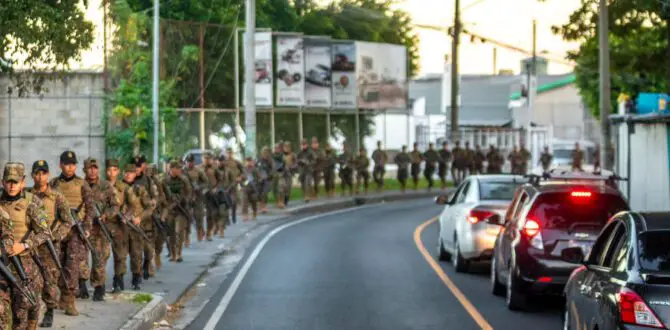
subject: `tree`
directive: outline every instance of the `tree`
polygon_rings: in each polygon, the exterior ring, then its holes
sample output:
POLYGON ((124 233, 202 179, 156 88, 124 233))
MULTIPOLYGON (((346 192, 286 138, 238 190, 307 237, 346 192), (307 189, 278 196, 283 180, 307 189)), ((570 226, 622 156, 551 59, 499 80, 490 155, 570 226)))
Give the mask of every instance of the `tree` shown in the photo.
POLYGON ((30 72, 44 69, 56 71, 67 68, 70 61, 79 59, 82 50, 88 49, 91 45, 93 40, 93 24, 85 19, 79 0, 6 0, 0 6, 0 74, 8 74, 16 80, 16 87, 20 96, 32 90, 39 93, 45 76, 30 76, 30 72))
MULTIPOLYGON (((670 55, 670 7, 666 2, 654 0, 620 0, 609 3, 609 30, 612 98, 612 104, 616 105, 616 99, 621 92, 635 97, 639 92, 667 92, 670 88, 670 61, 667 60, 670 55)), ((577 77, 577 85, 586 105, 595 116, 599 116, 599 52, 598 27, 599 13, 598 8, 599 0, 583 0, 581 7, 571 14, 567 23, 553 28, 554 32, 560 35, 567 41, 576 41, 582 43, 577 51, 568 53, 568 57, 576 62, 575 72, 577 77)))

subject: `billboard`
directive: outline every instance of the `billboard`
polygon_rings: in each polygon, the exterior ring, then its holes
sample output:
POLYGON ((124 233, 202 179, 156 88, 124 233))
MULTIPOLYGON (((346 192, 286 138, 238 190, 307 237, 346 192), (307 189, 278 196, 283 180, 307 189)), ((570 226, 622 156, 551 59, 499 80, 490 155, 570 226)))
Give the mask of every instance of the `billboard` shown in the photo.
MULTIPOLYGON (((254 65, 255 69, 255 98, 257 106, 264 106, 271 107, 273 104, 272 71, 272 32, 257 32, 255 35, 255 61, 254 65)), ((244 41, 247 37, 246 31, 244 35, 244 41)), ((243 56, 246 52, 246 48, 244 48, 243 56)), ((246 104, 246 97, 244 97, 244 104, 246 104)))
POLYGON ((390 44, 363 42, 356 42, 356 78, 358 90, 357 97, 357 104, 359 108, 368 109, 407 109, 407 52, 404 46, 390 44))
POLYGON ((331 48, 330 44, 324 43, 315 43, 313 44, 305 43, 305 99, 307 107, 322 108, 330 108, 332 104, 331 97, 332 80, 331 59, 331 48))
POLYGON ((305 99, 304 58, 303 38, 294 36, 281 36, 277 38, 277 49, 276 58, 277 68, 276 77, 277 99, 276 104, 279 106, 303 106, 305 103, 305 99))
POLYGON ((333 80, 332 89, 332 98, 333 108, 338 109, 357 109, 356 100, 356 81, 355 77, 356 73, 356 44, 353 42, 347 42, 345 43, 334 43, 332 46, 332 76, 333 80))

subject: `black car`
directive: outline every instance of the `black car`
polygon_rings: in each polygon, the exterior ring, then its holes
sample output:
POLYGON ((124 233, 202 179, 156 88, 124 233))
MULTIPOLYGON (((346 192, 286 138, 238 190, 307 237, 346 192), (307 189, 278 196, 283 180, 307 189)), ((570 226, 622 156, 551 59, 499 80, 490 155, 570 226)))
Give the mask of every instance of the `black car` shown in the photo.
POLYGON ((638 329, 659 328, 666 329, 666 325, 670 324, 670 212, 647 213, 621 212, 613 217, 603 230, 585 261, 583 251, 576 249, 567 249, 563 251, 564 260, 582 264, 572 274, 565 288, 566 303, 565 318, 565 329, 638 329))
POLYGON ((486 221, 503 226, 496 239, 491 265, 491 292, 496 295, 505 295, 508 308, 512 310, 524 309, 528 295, 562 295, 564 286, 572 272, 577 266, 562 259, 563 249, 578 247, 587 254, 604 226, 612 215, 628 209, 628 204, 608 177, 579 175, 575 177, 570 176, 554 177, 535 180, 518 188, 514 198, 504 217, 494 216, 486 221))

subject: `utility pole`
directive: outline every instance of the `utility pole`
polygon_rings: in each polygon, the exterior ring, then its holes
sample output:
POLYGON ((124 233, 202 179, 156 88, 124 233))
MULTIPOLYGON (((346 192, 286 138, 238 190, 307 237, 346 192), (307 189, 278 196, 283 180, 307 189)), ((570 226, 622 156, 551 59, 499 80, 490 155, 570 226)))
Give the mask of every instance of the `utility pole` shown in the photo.
POLYGON ((609 30, 608 23, 608 7, 607 0, 600 0, 599 9, 599 74, 600 78, 599 87, 599 100, 600 110, 601 132, 601 142, 600 163, 603 169, 612 169, 612 164, 610 164, 611 142, 609 122, 609 115, 611 111, 610 86, 609 42, 608 37, 609 30))
POLYGON ((244 108, 245 112, 245 129, 246 133, 245 152, 246 157, 256 157, 256 146, 255 146, 256 132, 255 75, 255 0, 246 0, 246 19, 245 58, 245 93, 246 103, 244 108))
POLYGON ((160 29, 159 0, 154 0, 153 31, 153 65, 152 63, 153 77, 152 109, 153 125, 153 163, 158 164, 159 162, 159 70, 160 72, 159 64, 160 42, 160 29))
POLYGON ((454 24, 452 40, 452 51, 451 90, 451 98, 450 102, 451 116, 451 138, 453 142, 459 138, 459 125, 458 121, 459 113, 459 107, 458 103, 459 95, 459 72, 458 68, 459 58, 458 54, 461 30, 460 7, 460 0, 455 0, 455 7, 454 24))

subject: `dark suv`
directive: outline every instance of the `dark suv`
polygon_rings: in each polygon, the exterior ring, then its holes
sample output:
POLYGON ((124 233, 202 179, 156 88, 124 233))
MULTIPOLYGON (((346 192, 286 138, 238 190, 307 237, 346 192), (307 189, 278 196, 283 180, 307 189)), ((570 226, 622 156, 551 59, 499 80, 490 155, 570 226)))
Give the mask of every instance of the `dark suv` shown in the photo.
POLYGON ((496 239, 491 266, 491 288, 493 295, 506 295, 506 304, 510 310, 524 309, 527 295, 560 295, 571 273, 577 266, 562 259, 561 254, 564 249, 578 247, 587 255, 600 232, 611 216, 623 210, 628 210, 628 205, 614 184, 612 178, 591 175, 565 176, 559 177, 550 177, 538 178, 518 188, 514 198, 504 217, 496 216, 487 221, 503 226, 496 239))

